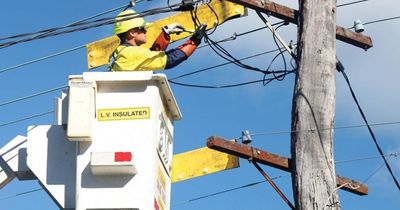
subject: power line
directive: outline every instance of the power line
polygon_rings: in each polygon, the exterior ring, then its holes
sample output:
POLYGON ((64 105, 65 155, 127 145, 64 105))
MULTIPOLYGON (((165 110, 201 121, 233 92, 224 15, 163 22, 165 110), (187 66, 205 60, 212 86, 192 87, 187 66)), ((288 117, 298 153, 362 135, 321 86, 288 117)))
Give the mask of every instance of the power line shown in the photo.
POLYGON ((80 45, 82 46, 79 46, 69 49, 59 52, 52 54, 39 58, 23 63, 13 66, 5 68, 0 70, 0 74, 4 73, 4 72, 8 71, 24 66, 38 62, 44 60, 54 57, 70 52, 80 49, 85 47, 85 45, 80 45))
MULTIPOLYGON (((14 69, 44 60, 73 51, 79 49, 86 47, 83 45, 71 49, 56 53, 36 59, 20 64, 0 70, 0 74, 1 73, 14 69)), ((264 26, 249 31, 238 34, 234 33, 231 37, 221 40, 215 42, 218 43, 235 40, 238 37, 245 35, 262 30, 267 28, 268 27, 264 26)), ((125 7, 129 5, 130 4, 128 4, 100 13, 84 19, 68 24, 66 26, 74 24, 88 20, 117 10, 125 7)), ((339 5, 337 7, 347 6, 348 5, 365 1, 369 1, 367 0, 363 0, 361 1, 353 2, 345 4, 339 5)), ((203 45, 198 47, 198 49, 204 48, 205 47, 209 45, 210 44, 205 44, 203 45)), ((283 21, 282 21, 271 25, 274 26, 280 24, 285 22, 283 21)), ((144 0, 140 0, 135 2, 136 4, 144 0)), ((8 38, 1 38, 0 40, 4 40, 8 38)), ((16 37, 18 36, 11 36, 13 37, 9 37, 9 38, 16 37)))
MULTIPOLYGON (((231 188, 217 192, 193 198, 185 201, 181 201, 171 205, 174 206, 172 207, 183 205, 192 202, 212 197, 230 192, 237 190, 239 190, 257 185, 266 182, 266 180, 261 180, 263 181, 258 181, 236 187, 231 188)), ((28 194, 39 191, 43 190, 42 188, 38 188, 38 189, 31 190, 11 195, 0 198, 0 200, 4 200, 13 198, 28 194)), ((357 158, 348 160, 338 161, 334 163, 339 164, 350 162, 360 161, 374 159, 381 158, 381 156, 368 156, 370 157, 357 158)), ((375 174, 381 169, 383 165, 382 165, 376 169, 372 174, 368 176, 363 183, 365 183, 375 174)), ((400 156, 400 152, 395 152, 393 153, 387 154, 384 156, 394 157, 398 157, 400 156)), ((275 180, 290 176, 290 174, 286 174, 288 175, 283 175, 274 177, 271 179, 275 180)))
POLYGON ((367 126, 369 132, 378 151, 384 161, 385 164, 392 178, 396 185, 398 190, 400 191, 400 185, 393 173, 393 172, 388 162, 384 156, 383 152, 373 132, 359 103, 352 88, 349 80, 346 73, 345 74, 344 68, 342 69, 338 69, 342 74, 348 86, 351 93, 353 99, 356 104, 359 111, 362 117, 362 118, 367 126))
MULTIPOLYGON (((368 177, 364 179, 363 183, 366 183, 378 172, 385 166, 385 162, 383 162, 380 166, 375 169, 368 177)), ((388 161, 391 157, 390 155, 388 158, 388 161)))
POLYGON ((4 200, 13 198, 28 194, 44 190, 42 188, 38 188, 36 189, 35 189, 19 193, 7 196, 0 198, 0 200, 4 200))
MULTIPOLYGON (((61 27, 68 27, 73 26, 76 24, 92 19, 109 13, 125 8, 130 6, 132 4, 130 3, 119 7, 102 12, 86 18, 70 23, 63 26, 61 27)), ((17 38, 21 37, 34 35, 37 34, 41 35, 49 33, 54 31, 54 29, 46 29, 37 32, 33 32, 21 34, 16 35, 2 38, 0 38, 0 41, 17 38)), ((136 3, 138 3, 144 0, 140 0, 135 2, 136 3)))
POLYGON ((6 105, 14 103, 20 101, 28 99, 39 96, 40 95, 46 94, 54 91, 62 89, 67 87, 67 85, 62 86, 56 87, 51 89, 36 93, 26 96, 11 100, 0 103, 0 107, 6 105))
MULTIPOLYGON (((232 191, 239 190, 250 187, 266 182, 266 180, 262 180, 264 181, 260 181, 247 184, 241 186, 228 189, 213 193, 193 198, 185 201, 181 201, 171 205, 173 206, 171 207, 175 207, 181 205, 182 205, 196 201, 212 197, 230 192, 232 191)), ((270 178, 273 180, 280 179, 282 179, 281 178, 290 176, 290 174, 286 175, 283 175, 270 178)))
MULTIPOLYGON (((217 41, 214 42, 216 43, 220 43, 230 41, 236 40, 236 38, 242 36, 259 31, 260 31, 267 28, 266 26, 264 26, 254 29, 241 33, 237 34, 236 32, 231 36, 227 38, 217 41)), ((206 44, 199 46, 198 49, 206 47, 210 45, 211 44, 207 43, 206 44)), ((278 25, 283 23, 286 21, 282 21, 272 24, 272 26, 278 25)))
POLYGON ((49 111, 47 112, 46 112, 30 116, 26 117, 11 121, 0 124, 0 127, 2 127, 13 124, 17 123, 31 119, 47 115, 55 112, 53 111, 49 111))
MULTIPOLYGON (((48 93, 67 87, 68 86, 58 86, 60 87, 51 88, 51 89, 25 96, 15 99, 1 103, 0 102, 0 107, 5 105, 32 98, 41 95, 48 93)), ((227 62, 220 64, 198 70, 175 77, 168 80, 172 83, 180 85, 184 85, 186 84, 172 81, 174 80, 185 77, 191 75, 206 71, 223 66, 230 64, 232 63, 230 62, 227 62)), ((245 60, 263 55, 275 52, 279 50, 280 49, 277 49, 273 50, 260 53, 245 57, 238 60, 245 60)), ((258 79, 257 81, 252 81, 248 84, 260 82, 258 79)))
MULTIPOLYGON (((364 124, 361 124, 357 125, 339 126, 326 128, 314 129, 299 130, 287 131, 276 131, 262 132, 258 132, 250 134, 252 136, 264 136, 273 135, 286 134, 304 132, 313 132, 317 131, 332 130, 330 129, 337 130, 353 128, 357 128, 364 127, 368 126, 364 124)), ((386 122, 369 124, 369 126, 374 126, 393 125, 400 124, 400 121, 396 121, 392 122, 386 122)), ((237 139, 241 137, 236 138, 237 139)))
MULTIPOLYGON (((366 25, 377 23, 384 22, 397 19, 400 19, 400 16, 394 16, 396 17, 392 17, 381 19, 375 20, 363 23, 364 27, 366 25)), ((355 28, 354 25, 353 27, 349 27, 348 29, 351 29, 355 28)))
MULTIPOLYGON (((138 13, 121 16, 121 19, 117 20, 115 17, 111 17, 98 19, 91 21, 83 21, 76 23, 70 24, 66 26, 52 28, 40 31, 41 32, 33 32, 36 33, 41 33, 39 35, 23 39, 8 42, 0 43, 0 49, 2 49, 19 43, 31 41, 48 37, 53 36, 89 29, 124 21, 140 17, 143 17, 151 15, 165 13, 175 11, 180 11, 182 3, 172 5, 171 7, 164 7, 156 8, 138 13), (70 27, 72 29, 66 29, 70 27)), ((199 2, 198 0, 193 3, 199 2)), ((19 34, 14 36, 20 36, 19 34)), ((7 39, 7 37, 3 39, 7 39)))
MULTIPOLYGON (((212 66, 211 67, 207 67, 202 69, 187 73, 171 78, 170 80, 174 80, 188 76, 199 73, 213 69, 230 64, 232 64, 232 62, 230 61, 223 63, 212 66)), ((267 51, 259 53, 252 55, 239 59, 237 60, 241 61, 256 57, 267 54, 279 51, 279 49, 274 49, 276 50, 267 51)))
POLYGON ((384 22, 396 19, 400 19, 400 16, 395 16, 397 17, 392 17, 378 20, 370 21, 363 24, 363 25, 367 25, 380 22, 384 22))
POLYGON ((192 84, 176 82, 171 80, 169 80, 170 83, 182 86, 189 87, 199 88, 216 89, 229 88, 242 86, 256 83, 263 82, 265 85, 269 83, 274 80, 278 80, 279 78, 284 77, 289 74, 293 73, 295 71, 287 71, 289 72, 276 76, 267 79, 265 78, 258 80, 251 81, 239 83, 224 85, 213 86, 205 85, 192 84))
MULTIPOLYGON (((346 160, 335 161, 335 164, 340 164, 354 162, 368 160, 382 158, 382 156, 378 155, 380 156, 370 156, 358 158, 346 160)), ((394 153, 385 154, 384 157, 398 157, 400 156, 400 152, 392 152, 394 153)))
POLYGON ((341 7, 355 4, 365 2, 369 0, 358 0, 360 1, 356 1, 347 3, 345 3, 335 6, 337 7, 341 7))
MULTIPOLYGON (((41 61, 51 58, 70 52, 80 49, 87 47, 85 46, 87 45, 82 45, 76 47, 59 52, 52 54, 23 63, 13 66, 5 68, 0 70, 0 74, 5 72, 8 71, 21 67, 31 64, 41 61)), ((266 28, 267 27, 262 27, 238 34, 234 33, 234 35, 228 38, 227 38, 217 41, 217 43, 225 42, 235 40, 237 37, 249 34, 266 28)), ((273 51, 262 53, 266 54, 278 51, 278 49, 276 50, 271 50, 273 51)), ((253 55, 255 56, 250 56, 247 58, 240 59, 243 60, 247 59, 249 58, 259 56, 257 55, 253 55)), ((207 46, 209 45, 203 45, 198 47, 199 49, 207 46)), ((228 61, 226 64, 220 65, 222 66, 230 63, 228 61)), ((175 79, 177 78, 172 78, 175 79)))

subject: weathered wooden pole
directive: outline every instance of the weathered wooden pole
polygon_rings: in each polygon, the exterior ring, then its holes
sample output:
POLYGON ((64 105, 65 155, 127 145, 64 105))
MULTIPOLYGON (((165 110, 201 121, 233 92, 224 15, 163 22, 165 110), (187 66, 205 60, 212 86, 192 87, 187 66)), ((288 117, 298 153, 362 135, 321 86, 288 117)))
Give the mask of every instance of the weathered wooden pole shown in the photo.
POLYGON ((298 69, 296 77, 292 111, 292 130, 291 141, 292 165, 294 169, 292 182, 296 209, 301 210, 339 210, 340 208, 336 185, 336 178, 333 155, 333 129, 323 130, 318 129, 333 127, 334 123, 335 103, 335 79, 336 49, 335 45, 336 13, 336 0, 299 0, 298 47, 298 69))

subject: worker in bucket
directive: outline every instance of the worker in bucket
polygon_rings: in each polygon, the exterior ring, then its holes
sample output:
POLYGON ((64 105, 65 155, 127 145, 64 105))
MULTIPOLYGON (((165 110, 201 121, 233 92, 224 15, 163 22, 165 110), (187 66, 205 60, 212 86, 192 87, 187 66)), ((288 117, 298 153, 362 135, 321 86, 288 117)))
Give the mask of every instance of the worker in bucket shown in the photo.
POLYGON ((155 41, 150 49, 143 47, 142 44, 146 43, 146 29, 152 24, 147 22, 141 17, 130 19, 133 15, 138 15, 132 10, 125 10, 116 17, 116 21, 114 29, 114 33, 120 38, 121 43, 114 52, 112 56, 114 60, 111 65, 111 71, 129 71, 152 70, 169 69, 174 67, 179 64, 190 56, 201 42, 201 40, 205 33, 205 25, 196 30, 190 39, 189 39, 177 48, 165 51, 170 41, 170 34, 178 34, 186 30, 179 23, 173 23, 163 27, 162 31, 155 41), (123 21, 118 21, 122 19, 127 19, 123 21))

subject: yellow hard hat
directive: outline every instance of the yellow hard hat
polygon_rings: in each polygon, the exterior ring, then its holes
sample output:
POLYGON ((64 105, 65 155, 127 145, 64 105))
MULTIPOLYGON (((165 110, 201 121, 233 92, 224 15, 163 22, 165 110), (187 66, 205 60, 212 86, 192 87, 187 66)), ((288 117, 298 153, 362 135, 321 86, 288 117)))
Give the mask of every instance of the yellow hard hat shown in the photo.
POLYGON ((133 17, 136 13, 134 10, 131 9, 123 11, 117 15, 115 24, 114 25, 114 34, 120 34, 126 32, 131 29, 141 27, 147 27, 152 24, 147 22, 141 17, 140 17, 129 19, 129 18, 133 17), (124 21, 118 21, 122 19, 128 19, 124 21))

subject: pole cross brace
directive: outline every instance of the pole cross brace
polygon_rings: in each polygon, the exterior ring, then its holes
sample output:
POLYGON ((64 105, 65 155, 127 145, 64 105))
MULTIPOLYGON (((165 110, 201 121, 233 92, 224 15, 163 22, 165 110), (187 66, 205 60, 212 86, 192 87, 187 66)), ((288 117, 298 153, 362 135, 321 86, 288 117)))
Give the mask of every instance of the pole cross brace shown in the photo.
MULTIPOLYGON (((292 168, 290 165, 290 158, 282 157, 278 155, 264 151, 260 149, 241 144, 231 141, 226 140, 220 137, 212 136, 207 139, 207 146, 212 149, 222 152, 237 156, 248 160, 250 158, 254 161, 258 163, 280 169, 288 172, 292 172, 292 168)), ((368 186, 359 182, 345 177, 337 176, 336 179, 337 186, 342 186, 340 189, 359 195, 368 195, 368 186)))
MULTIPOLYGON (((293 9, 270 1, 256 0, 228 0, 234 3, 239 4, 244 6, 269 15, 283 20, 294 24, 298 24, 299 20, 298 19, 298 11, 293 9)), ((373 46, 371 37, 358 33, 354 32, 350 30, 340 26, 336 26, 336 39, 363 49, 366 50, 373 46)))

